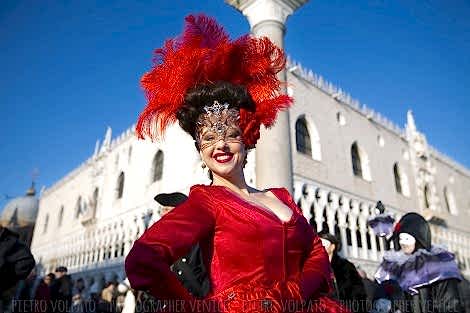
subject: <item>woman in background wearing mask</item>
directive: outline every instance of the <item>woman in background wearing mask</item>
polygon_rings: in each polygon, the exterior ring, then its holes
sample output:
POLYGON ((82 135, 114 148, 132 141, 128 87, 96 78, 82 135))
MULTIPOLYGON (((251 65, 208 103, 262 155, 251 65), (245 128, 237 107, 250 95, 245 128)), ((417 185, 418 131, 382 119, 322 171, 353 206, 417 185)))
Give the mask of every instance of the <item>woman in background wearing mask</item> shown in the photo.
POLYGON ((415 313, 441 313, 462 312, 461 301, 458 291, 458 284, 462 278, 453 254, 441 246, 431 244, 431 232, 428 222, 420 215, 416 213, 409 213, 404 215, 395 227, 392 237, 396 251, 387 252, 375 276, 378 282, 382 284, 381 293, 377 298, 393 298, 391 302, 400 298, 405 301, 395 301, 391 306, 404 313, 408 312, 415 313), (397 297, 398 292, 397 288, 401 289, 401 296, 397 297))

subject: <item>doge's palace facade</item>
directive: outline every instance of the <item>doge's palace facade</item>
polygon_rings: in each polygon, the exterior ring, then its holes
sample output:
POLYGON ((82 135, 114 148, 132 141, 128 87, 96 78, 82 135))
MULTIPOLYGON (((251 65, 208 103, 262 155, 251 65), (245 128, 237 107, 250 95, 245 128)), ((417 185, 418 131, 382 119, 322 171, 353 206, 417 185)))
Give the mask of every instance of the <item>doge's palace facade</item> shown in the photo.
MULTIPOLYGON (((425 216, 431 223, 434 243, 445 244, 456 256, 464 274, 470 277, 470 171, 444 155, 428 144, 425 136, 416 125, 411 111, 406 114, 406 127, 398 127, 379 114, 362 105, 342 90, 293 60, 289 60, 287 70, 284 74, 288 82, 288 91, 295 99, 295 104, 282 118, 274 133, 279 133, 250 154, 245 171, 250 185, 266 185, 282 172, 286 181, 293 181, 294 198, 303 211, 304 215, 317 230, 326 230, 340 237, 343 247, 341 253, 372 275, 386 249, 390 248, 382 238, 377 238, 367 226, 367 219, 374 215, 375 202, 380 199, 398 220, 405 212, 415 211, 425 216), (283 166, 267 168, 263 160, 283 166), (292 170, 281 168, 292 165, 292 170)), ((102 143, 97 142, 93 155, 81 165, 40 194, 39 210, 32 245, 33 253, 45 272, 53 270, 56 265, 65 265, 77 277, 82 277, 90 284, 124 277, 123 260, 133 243, 149 225, 159 218, 159 208, 152 198, 159 192, 181 191, 187 193, 193 183, 207 183, 208 179, 190 137, 177 126, 171 128, 162 143, 137 140, 134 135, 133 126, 113 140, 109 128, 102 143)), ((273 33, 282 40, 285 19, 306 1, 294 0, 226 1, 237 6, 248 18, 254 32, 269 35, 273 33), (268 9, 255 10, 257 4, 268 9)))
MULTIPOLYGON (((376 201, 381 200, 389 211, 399 217, 409 211, 420 212, 431 222, 434 242, 444 244, 457 255, 460 266, 467 276, 470 272, 470 174, 468 170, 430 146, 416 127, 412 113, 408 111, 406 128, 401 129, 366 107, 321 77, 303 68, 300 64, 290 60, 288 66, 289 93, 295 97, 295 104, 290 110, 291 157, 293 161, 294 197, 306 217, 317 230, 327 229, 341 238, 343 245, 342 253, 372 275, 387 246, 383 239, 375 237, 365 222, 373 215, 376 201)), ((89 283, 124 277, 123 261, 133 242, 148 226, 159 218, 159 208, 152 198, 160 192, 180 191, 188 193, 190 186, 197 183, 208 183, 207 173, 202 169, 200 160, 191 138, 175 125, 170 128, 163 142, 157 143, 136 139, 132 127, 112 140, 109 128, 102 143, 97 142, 93 155, 81 165, 52 186, 42 191, 32 246, 33 253, 46 272, 58 265, 65 265, 74 273, 87 279, 89 283)), ((256 159, 252 150, 245 171, 250 185, 256 185, 256 159)))

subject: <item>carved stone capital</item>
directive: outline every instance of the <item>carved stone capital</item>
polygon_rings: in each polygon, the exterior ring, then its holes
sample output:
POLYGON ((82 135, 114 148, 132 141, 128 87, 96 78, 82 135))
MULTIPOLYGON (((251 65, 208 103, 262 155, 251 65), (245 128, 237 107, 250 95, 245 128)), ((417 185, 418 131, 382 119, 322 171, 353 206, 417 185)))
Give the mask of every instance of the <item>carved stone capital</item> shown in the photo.
POLYGON ((251 28, 260 23, 266 21, 276 21, 283 25, 285 24, 287 17, 293 14, 295 11, 309 0, 226 0, 227 3, 243 13, 242 14, 246 16, 250 24, 251 28))

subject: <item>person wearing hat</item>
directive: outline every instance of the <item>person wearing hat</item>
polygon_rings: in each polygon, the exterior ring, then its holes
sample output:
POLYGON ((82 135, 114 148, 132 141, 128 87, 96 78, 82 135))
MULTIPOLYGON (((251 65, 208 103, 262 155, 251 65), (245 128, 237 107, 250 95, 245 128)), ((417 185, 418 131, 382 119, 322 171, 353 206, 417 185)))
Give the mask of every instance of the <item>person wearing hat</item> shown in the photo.
POLYGON ((419 214, 412 212, 404 215, 396 225, 390 240, 394 242, 395 251, 386 252, 382 262, 375 275, 376 280, 383 286, 389 281, 396 281, 403 292, 405 301, 400 302, 399 308, 402 312, 423 313, 434 312, 439 313, 462 312, 461 306, 462 302, 459 296, 458 286, 461 279, 461 275, 455 260, 454 254, 448 251, 443 246, 432 245, 430 228, 428 222, 419 214))
POLYGON ((322 230, 319 234, 319 236, 326 251, 329 257, 334 276, 335 292, 336 298, 348 306, 352 312, 367 312, 367 295, 361 278, 354 264, 338 255, 338 252, 341 248, 341 243, 336 236, 322 230))
MULTIPOLYGON (((171 266, 171 270, 175 273, 177 277, 186 289, 193 295, 198 298, 204 297, 209 291, 210 287, 199 244, 196 244, 187 255, 179 259, 171 266)), ((187 196, 179 192, 174 192, 172 193, 161 193, 154 197, 154 200, 161 205, 160 214, 163 217, 175 207, 187 200, 187 196)))
POLYGON ((51 302, 55 303, 57 312, 67 312, 72 304, 72 288, 73 286, 71 276, 67 274, 69 272, 65 266, 58 266, 55 270, 55 279, 51 282, 50 286, 51 298, 51 302))

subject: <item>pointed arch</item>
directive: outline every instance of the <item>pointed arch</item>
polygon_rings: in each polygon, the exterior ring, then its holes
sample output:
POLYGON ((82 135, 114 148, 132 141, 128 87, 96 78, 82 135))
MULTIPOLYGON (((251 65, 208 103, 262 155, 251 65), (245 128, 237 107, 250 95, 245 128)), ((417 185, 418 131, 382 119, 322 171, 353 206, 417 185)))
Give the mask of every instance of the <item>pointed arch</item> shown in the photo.
POLYGON ((152 162, 152 169, 151 174, 152 172, 151 183, 161 180, 163 172, 163 168, 164 156, 163 151, 159 150, 155 155, 152 162))
POLYGON ((355 140, 351 146, 351 154, 352 168, 354 176, 356 176, 368 181, 371 181, 371 177, 369 157, 368 156, 364 149, 363 150, 355 140))
POLYGON ((92 207, 93 205, 92 209, 95 210, 97 208, 99 193, 99 188, 97 187, 94 189, 92 201, 92 207))
POLYGON ((430 208, 430 193, 429 186, 430 185, 426 184, 423 191, 424 193, 424 205, 426 209, 430 208))
POLYGON ((78 218, 81 213, 82 213, 84 208, 83 207, 83 203, 82 196, 79 196, 76 203, 75 210, 75 218, 78 218))
POLYGON ((124 172, 121 172, 118 177, 116 187, 116 199, 119 199, 123 197, 124 188, 125 178, 124 172))
POLYGON ((60 208, 58 216, 58 223, 57 225, 59 228, 62 224, 64 211, 64 207, 63 204, 60 208))
POLYGON ((296 121, 295 129, 296 131, 296 148, 298 152, 305 154, 309 156, 313 159, 319 161, 322 159, 321 150, 320 138, 318 130, 311 117, 304 115, 300 115, 296 121))
POLYGON ((303 117, 299 117, 301 118, 298 118, 295 125, 296 141, 296 150, 301 153, 309 155, 311 155, 312 152, 310 136, 305 118, 303 117))
POLYGON ((398 165, 398 163, 395 163, 393 167, 394 178, 395 182, 395 187, 397 192, 401 194, 402 194, 402 189, 401 178, 400 171, 398 165))
POLYGON ((410 194, 408 179, 407 175, 404 172, 398 162, 396 162, 393 167, 393 171, 396 190, 399 193, 405 196, 409 196, 410 194))

